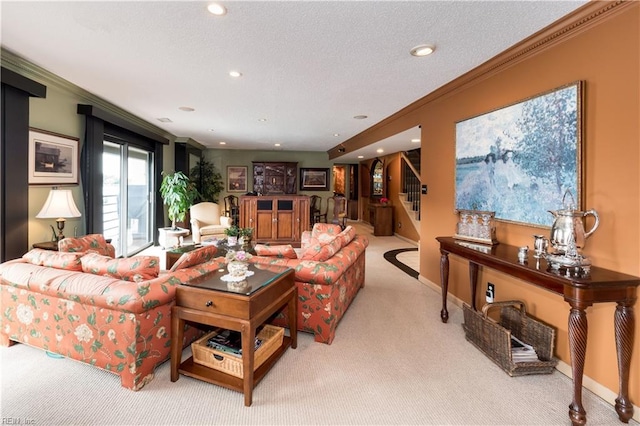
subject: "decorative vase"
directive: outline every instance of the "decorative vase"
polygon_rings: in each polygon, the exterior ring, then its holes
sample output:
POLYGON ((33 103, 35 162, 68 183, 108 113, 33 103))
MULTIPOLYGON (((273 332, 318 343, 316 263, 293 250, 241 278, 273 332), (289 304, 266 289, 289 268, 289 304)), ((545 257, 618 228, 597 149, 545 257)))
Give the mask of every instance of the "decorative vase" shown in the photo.
POLYGON ((237 261, 238 260, 233 260, 228 262, 227 269, 230 276, 235 277, 244 277, 248 270, 248 266, 249 266, 247 262, 237 261))

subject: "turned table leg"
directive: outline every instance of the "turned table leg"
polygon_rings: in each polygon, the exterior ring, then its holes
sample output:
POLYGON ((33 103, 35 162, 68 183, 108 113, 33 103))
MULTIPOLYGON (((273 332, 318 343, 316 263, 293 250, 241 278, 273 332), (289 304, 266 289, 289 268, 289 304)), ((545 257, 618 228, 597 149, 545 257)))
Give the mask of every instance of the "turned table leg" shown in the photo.
POLYGON ((445 324, 448 320, 449 316, 447 308, 448 283, 449 275, 449 265, 448 252, 441 250, 440 269, 440 274, 442 290, 442 302, 441 319, 445 324))
POLYGON ((633 346, 635 324, 633 307, 629 304, 618 302, 614 316, 615 334, 618 364, 619 380, 619 395, 615 402, 615 408, 622 422, 627 423, 633 416, 634 409, 632 404, 628 397, 629 372, 633 346))
POLYGON ((569 416, 574 426, 582 426, 586 424, 586 412, 583 407, 582 402, 582 384, 587 342, 587 336, 588 324, 585 310, 587 306, 575 306, 572 304, 569 317, 569 341, 574 392, 573 395, 573 401, 570 405, 569 416))
POLYGON ((479 265, 473 262, 469 262, 469 277, 470 281, 471 301, 471 306, 474 311, 477 310, 476 303, 477 279, 478 275, 479 265))

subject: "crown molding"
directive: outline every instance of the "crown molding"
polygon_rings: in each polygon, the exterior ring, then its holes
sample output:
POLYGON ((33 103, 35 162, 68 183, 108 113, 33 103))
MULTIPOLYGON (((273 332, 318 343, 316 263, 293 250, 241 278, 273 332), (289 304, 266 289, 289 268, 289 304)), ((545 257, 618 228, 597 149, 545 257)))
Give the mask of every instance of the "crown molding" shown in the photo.
MULTIPOLYGON (((441 98, 452 95, 496 74, 545 50, 615 16, 620 12, 632 6, 637 6, 636 1, 626 0, 617 0, 613 1, 592 1, 504 51, 491 59, 414 102, 369 128, 327 151, 330 160, 340 156, 339 148, 345 145, 351 151, 370 145, 366 141, 372 133, 376 133, 387 126, 414 113, 425 106, 441 98)), ((410 124, 408 128, 419 125, 417 117, 412 120, 407 120, 410 124)))
POLYGON ((158 135, 168 140, 176 139, 174 135, 126 111, 62 78, 39 66, 32 63, 18 55, 2 47, 0 54, 0 58, 3 67, 8 69, 18 74, 31 79, 45 85, 54 87, 64 92, 73 94, 79 98, 79 104, 83 103, 95 106, 121 119, 134 124, 150 132, 158 135))

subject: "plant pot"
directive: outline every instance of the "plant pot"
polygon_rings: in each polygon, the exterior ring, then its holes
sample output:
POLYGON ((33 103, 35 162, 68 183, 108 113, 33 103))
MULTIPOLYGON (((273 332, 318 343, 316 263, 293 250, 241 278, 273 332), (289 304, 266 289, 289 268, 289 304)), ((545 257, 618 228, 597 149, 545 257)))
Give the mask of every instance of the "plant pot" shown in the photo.
POLYGON ((190 230, 182 228, 174 229, 171 227, 167 227, 158 229, 159 235, 158 241, 160 246, 162 246, 165 250, 180 246, 182 242, 182 238, 190 234, 190 230))
POLYGON ((238 237, 236 236, 228 236, 227 239, 227 245, 231 247, 237 245, 238 241, 238 237))

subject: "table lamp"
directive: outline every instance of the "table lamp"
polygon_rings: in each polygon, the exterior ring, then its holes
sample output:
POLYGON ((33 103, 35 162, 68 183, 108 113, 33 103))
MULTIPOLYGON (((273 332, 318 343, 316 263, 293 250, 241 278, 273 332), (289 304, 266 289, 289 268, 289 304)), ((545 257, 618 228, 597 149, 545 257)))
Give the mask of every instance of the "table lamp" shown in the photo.
POLYGON ((41 210, 36 216, 36 218, 56 218, 57 226, 59 233, 57 237, 58 241, 65 238, 63 231, 66 218, 82 217, 74 201, 71 190, 60 190, 62 189, 52 188, 44 205, 41 210))

